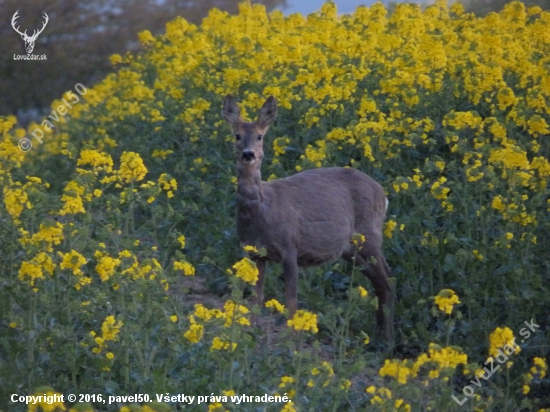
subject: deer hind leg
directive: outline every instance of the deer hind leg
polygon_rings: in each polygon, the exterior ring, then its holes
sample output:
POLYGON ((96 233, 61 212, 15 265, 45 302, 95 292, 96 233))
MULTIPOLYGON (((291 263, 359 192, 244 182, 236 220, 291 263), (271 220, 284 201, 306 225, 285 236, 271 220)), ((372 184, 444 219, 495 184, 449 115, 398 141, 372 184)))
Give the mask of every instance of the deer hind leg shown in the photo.
POLYGON ((378 300, 378 308, 376 314, 376 320, 379 337, 384 335, 389 342, 393 342, 393 322, 392 293, 389 281, 391 274, 381 249, 382 239, 372 235, 369 237, 366 236, 366 240, 362 247, 356 254, 356 265, 365 267, 361 270, 372 283, 378 300))
POLYGON ((282 265, 285 281, 285 302, 291 318, 294 315, 298 307, 297 293, 298 281, 298 275, 299 271, 297 259, 297 250, 291 250, 286 253, 282 260, 282 265))

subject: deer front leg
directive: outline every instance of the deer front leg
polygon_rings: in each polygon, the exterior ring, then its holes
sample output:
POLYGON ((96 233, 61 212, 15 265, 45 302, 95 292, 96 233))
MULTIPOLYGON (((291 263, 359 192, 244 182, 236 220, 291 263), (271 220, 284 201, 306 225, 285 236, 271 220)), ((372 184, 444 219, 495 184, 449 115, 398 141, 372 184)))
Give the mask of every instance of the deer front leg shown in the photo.
POLYGON ((285 280, 285 294, 286 306, 289 312, 289 316, 292 317, 295 313, 298 307, 297 295, 298 279, 298 274, 299 272, 296 251, 291 251, 286 254, 283 259, 282 264, 285 280))

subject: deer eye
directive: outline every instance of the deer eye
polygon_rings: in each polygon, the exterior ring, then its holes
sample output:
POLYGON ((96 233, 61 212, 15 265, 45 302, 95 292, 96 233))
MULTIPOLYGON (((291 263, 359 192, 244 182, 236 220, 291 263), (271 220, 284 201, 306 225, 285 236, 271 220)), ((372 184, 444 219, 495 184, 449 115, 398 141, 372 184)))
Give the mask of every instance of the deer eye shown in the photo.
POLYGON ((241 140, 241 135, 240 134, 236 134, 235 136, 236 140, 241 140))
POLYGON ((257 139, 260 140, 261 140, 263 136, 262 135, 258 135, 257 139))

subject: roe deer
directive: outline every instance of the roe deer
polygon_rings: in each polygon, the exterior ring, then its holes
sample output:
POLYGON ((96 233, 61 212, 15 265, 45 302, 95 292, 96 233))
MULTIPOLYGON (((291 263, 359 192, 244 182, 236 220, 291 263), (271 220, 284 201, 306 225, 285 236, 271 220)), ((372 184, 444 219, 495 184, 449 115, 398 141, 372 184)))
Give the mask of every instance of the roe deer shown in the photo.
POLYGON ((305 267, 331 261, 341 257, 351 262, 354 255, 354 247, 351 242, 352 235, 357 232, 365 236, 365 241, 356 254, 356 263, 373 284, 378 301, 376 318, 379 335, 384 333, 390 342, 393 338, 393 323, 391 313, 391 290, 388 280, 390 272, 382 252, 383 224, 388 202, 383 188, 370 177, 355 169, 336 167, 306 170, 285 178, 262 183, 260 170, 263 157, 263 139, 269 126, 275 119, 277 110, 275 97, 270 96, 263 105, 255 122, 244 122, 240 115, 240 110, 232 95, 227 95, 224 101, 222 115, 230 124, 235 137, 237 164, 237 231, 241 244, 266 249, 266 257, 254 256, 259 272, 259 278, 256 285, 256 303, 263 304, 263 289, 267 261, 282 263, 285 280, 285 293, 286 305, 292 317, 297 309, 298 266, 305 267))

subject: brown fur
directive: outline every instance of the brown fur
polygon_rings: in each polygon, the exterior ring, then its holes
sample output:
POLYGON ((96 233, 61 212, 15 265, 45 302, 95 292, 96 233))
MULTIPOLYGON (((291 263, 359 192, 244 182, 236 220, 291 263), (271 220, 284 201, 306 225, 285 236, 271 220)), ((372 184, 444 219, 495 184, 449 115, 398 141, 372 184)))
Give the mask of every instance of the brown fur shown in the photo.
POLYGON ((276 102, 272 96, 262 106, 257 121, 249 123, 242 120, 239 109, 234 99, 228 95, 225 99, 222 115, 231 125, 236 138, 237 174, 238 181, 237 196, 237 233, 242 245, 248 245, 266 249, 268 257, 256 259, 260 275, 256 285, 257 303, 262 304, 266 261, 282 263, 286 286, 285 291, 286 304, 291 316, 297 309, 297 290, 298 266, 310 266, 332 261, 342 256, 351 262, 354 252, 351 238, 354 233, 364 234, 366 240, 356 257, 356 265, 365 267, 363 271, 373 284, 379 303, 377 314, 377 323, 380 333, 384 332, 387 338, 391 340, 393 336, 391 312, 391 290, 388 281, 390 272, 382 253, 383 225, 387 204, 386 196, 382 187, 370 177, 354 169, 333 167, 307 170, 285 178, 265 183, 261 181, 260 167, 263 156, 263 137, 276 116, 276 102))

